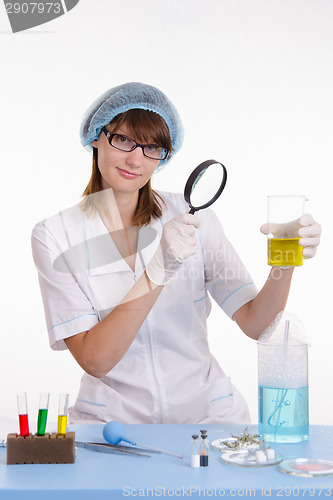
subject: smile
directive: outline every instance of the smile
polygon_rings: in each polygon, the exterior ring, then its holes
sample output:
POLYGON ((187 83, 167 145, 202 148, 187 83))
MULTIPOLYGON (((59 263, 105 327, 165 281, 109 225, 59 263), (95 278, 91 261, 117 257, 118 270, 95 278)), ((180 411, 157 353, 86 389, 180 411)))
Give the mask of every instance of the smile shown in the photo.
POLYGON ((118 166, 117 168, 120 174, 121 175, 125 178, 130 179, 135 179, 140 176, 140 174, 132 173, 128 171, 121 169, 118 166))

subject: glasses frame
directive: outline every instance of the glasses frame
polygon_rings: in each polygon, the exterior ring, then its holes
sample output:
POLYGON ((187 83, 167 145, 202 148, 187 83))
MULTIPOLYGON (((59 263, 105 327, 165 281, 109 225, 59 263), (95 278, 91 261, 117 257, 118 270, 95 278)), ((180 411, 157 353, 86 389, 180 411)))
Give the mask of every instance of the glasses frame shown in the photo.
POLYGON ((160 158, 156 158, 149 156, 145 153, 144 148, 148 146, 153 146, 162 147, 155 144, 141 144, 137 142, 133 139, 123 134, 113 133, 109 132, 106 128, 107 127, 103 127, 102 130, 106 136, 107 139, 110 145, 111 146, 118 150, 125 152, 131 152, 135 150, 135 149, 139 147, 142 149, 143 155, 147 158, 157 161, 161 161, 165 160, 168 156, 169 152, 166 148, 162 148, 165 152, 164 156, 160 158), (112 144, 111 142, 114 136, 124 137, 128 139, 134 143, 135 145, 129 150, 125 150, 117 147, 112 144))

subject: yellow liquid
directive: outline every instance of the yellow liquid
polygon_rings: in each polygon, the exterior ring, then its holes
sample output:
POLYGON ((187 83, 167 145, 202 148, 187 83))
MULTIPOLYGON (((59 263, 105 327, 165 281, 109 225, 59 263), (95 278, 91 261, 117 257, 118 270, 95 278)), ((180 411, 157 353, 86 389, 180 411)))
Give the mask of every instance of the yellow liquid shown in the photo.
POLYGON ((59 415, 58 418, 58 422, 57 431, 58 435, 66 435, 67 425, 67 416, 65 415, 59 415))
POLYGON ((303 263, 303 257, 302 252, 303 248, 299 244, 299 238, 268 238, 268 264, 272 266, 301 266, 303 263))

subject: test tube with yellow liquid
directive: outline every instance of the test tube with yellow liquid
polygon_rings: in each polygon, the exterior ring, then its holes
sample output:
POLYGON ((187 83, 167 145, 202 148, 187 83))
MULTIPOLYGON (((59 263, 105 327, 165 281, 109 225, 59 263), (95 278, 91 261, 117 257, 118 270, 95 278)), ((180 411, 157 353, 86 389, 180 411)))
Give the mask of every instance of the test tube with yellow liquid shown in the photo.
POLYGON ((300 237, 298 231, 301 226, 298 221, 304 213, 304 205, 307 199, 304 195, 273 195, 268 197, 268 238, 267 242, 268 248, 268 265, 273 266, 288 267, 301 266, 303 263, 303 248, 299 244, 300 237))
POLYGON ((61 393, 63 394, 59 394, 58 416, 58 419, 57 434, 65 436, 66 435, 67 427, 68 404, 69 400, 69 394, 65 394, 61 393))

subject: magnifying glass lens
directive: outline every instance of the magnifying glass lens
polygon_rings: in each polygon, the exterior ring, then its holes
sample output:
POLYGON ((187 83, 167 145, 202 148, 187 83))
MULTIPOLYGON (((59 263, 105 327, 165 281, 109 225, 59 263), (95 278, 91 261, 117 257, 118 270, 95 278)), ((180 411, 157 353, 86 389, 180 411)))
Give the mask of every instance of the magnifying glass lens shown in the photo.
POLYGON ((208 160, 198 166, 189 177, 185 187, 184 194, 185 199, 191 208, 190 213, 209 207, 221 194, 225 186, 227 178, 227 172, 225 166, 214 160, 208 160))

